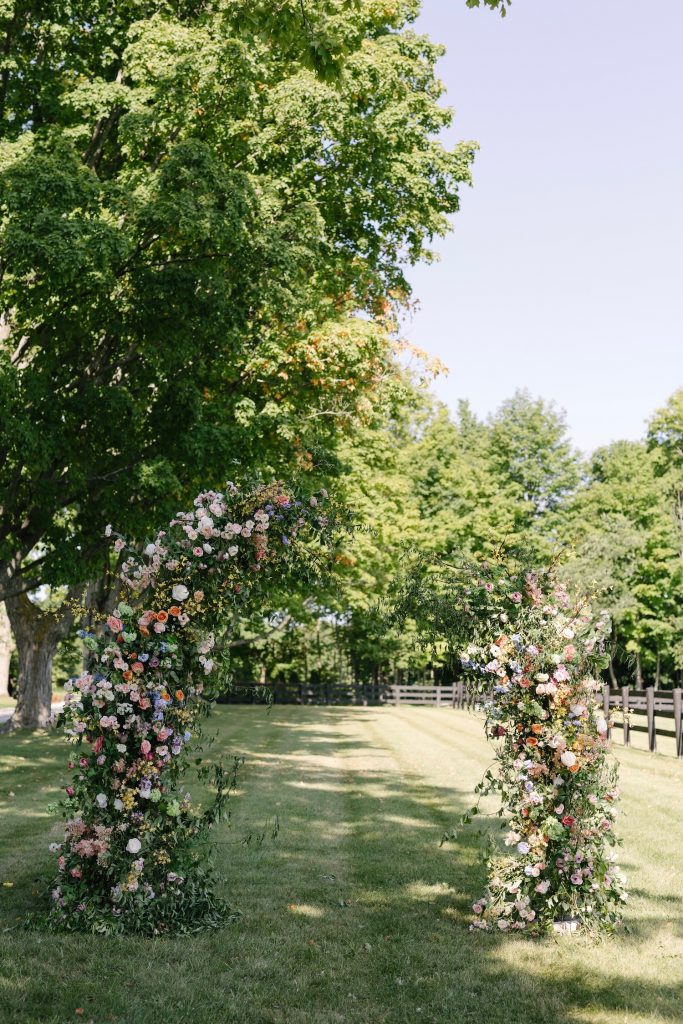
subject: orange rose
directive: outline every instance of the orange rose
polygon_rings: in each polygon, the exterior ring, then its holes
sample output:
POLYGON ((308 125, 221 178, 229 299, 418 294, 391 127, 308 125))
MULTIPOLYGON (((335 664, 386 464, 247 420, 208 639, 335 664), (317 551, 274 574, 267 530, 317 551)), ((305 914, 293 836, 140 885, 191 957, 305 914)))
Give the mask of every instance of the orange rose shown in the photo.
POLYGON ((150 635, 149 631, 150 630, 145 627, 139 627, 139 630, 142 635, 147 637, 150 635))
POLYGON ((182 690, 178 690, 175 692, 175 696, 178 701, 184 701, 185 697, 184 693, 182 690))
POLYGON ((532 736, 527 738, 526 743, 529 746, 535 746, 538 744, 538 740, 534 737, 532 736))
POLYGON ((179 616, 181 612, 179 607, 175 605, 174 605, 169 608, 169 614, 175 617, 179 616))
POLYGON ((570 765, 569 770, 570 772, 574 773, 578 772, 580 767, 579 764, 575 764, 571 766, 570 765))
POLYGON ((133 672, 130 670, 128 670, 123 672, 123 676, 124 680, 129 681, 133 679, 133 672))
POLYGON ((534 723, 531 727, 532 734, 533 733, 537 735, 542 733, 543 727, 543 726, 537 723, 534 723))
POLYGON ((158 622, 165 623, 168 619, 168 613, 163 610, 157 613, 156 617, 158 622))

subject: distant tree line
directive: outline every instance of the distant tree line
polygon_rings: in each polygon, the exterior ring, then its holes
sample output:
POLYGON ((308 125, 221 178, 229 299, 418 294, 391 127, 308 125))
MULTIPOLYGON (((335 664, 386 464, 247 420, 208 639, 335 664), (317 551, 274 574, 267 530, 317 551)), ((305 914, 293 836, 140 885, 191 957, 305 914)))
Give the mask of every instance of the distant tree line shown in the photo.
POLYGON ((338 580, 323 604, 303 601, 297 615, 272 621, 272 633, 245 627, 242 645, 234 651, 235 679, 261 681, 283 677, 314 686, 337 681, 447 681, 457 676, 457 666, 443 662, 438 653, 421 650, 410 631, 388 632, 380 607, 390 599, 392 586, 406 559, 484 557, 501 548, 541 563, 558 556, 565 576, 611 613, 610 665, 604 677, 616 685, 680 685, 683 678, 683 389, 675 393, 664 408, 653 414, 643 441, 617 441, 584 457, 571 448, 564 416, 551 404, 518 392, 485 421, 476 417, 464 402, 454 417, 443 406, 405 381, 399 403, 387 408, 384 423, 361 427, 339 447, 343 468, 336 486, 367 528, 357 533, 340 559, 338 580))

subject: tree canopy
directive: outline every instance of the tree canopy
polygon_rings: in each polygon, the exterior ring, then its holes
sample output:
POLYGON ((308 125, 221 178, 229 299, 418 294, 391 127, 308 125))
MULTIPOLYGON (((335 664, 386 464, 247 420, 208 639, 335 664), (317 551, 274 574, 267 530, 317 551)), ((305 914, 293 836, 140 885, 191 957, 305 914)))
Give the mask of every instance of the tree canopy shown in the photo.
POLYGON ((429 257, 429 240, 447 229, 447 215, 458 209, 457 184, 468 180, 472 145, 445 150, 435 137, 451 117, 438 103, 440 89, 433 72, 440 48, 403 25, 415 4, 325 3, 294 29, 298 6, 283 4, 275 27, 271 4, 150 3, 51 4, 38 21, 30 4, 17 3, 3 13, 5 44, 0 152, 0 305, 4 336, 0 374, 2 412, 2 560, 13 576, 41 544, 40 569, 32 562, 29 582, 59 582, 92 570, 104 524, 115 515, 137 535, 195 479, 296 461, 344 414, 356 415, 360 396, 386 368, 387 342, 366 323, 348 321, 354 311, 380 312, 407 290, 402 264, 429 257))

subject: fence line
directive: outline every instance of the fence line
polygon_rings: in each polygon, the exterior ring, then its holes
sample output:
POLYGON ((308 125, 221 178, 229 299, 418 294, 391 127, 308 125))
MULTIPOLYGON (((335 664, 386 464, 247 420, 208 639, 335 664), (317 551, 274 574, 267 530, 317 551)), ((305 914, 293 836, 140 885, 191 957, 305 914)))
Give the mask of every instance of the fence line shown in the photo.
MULTIPOLYGON (((379 705, 410 706, 429 705, 458 708, 470 707, 474 702, 462 681, 439 685, 388 685, 380 682, 361 684, 325 684, 316 688, 297 683, 280 680, 266 685, 243 684, 222 699, 229 703, 244 702, 245 696, 256 702, 263 699, 263 693, 270 691, 276 703, 320 704, 331 705, 379 705)), ((613 721, 614 712, 622 716, 622 721, 608 727, 609 737, 617 729, 621 729, 625 747, 631 745, 632 732, 646 732, 649 751, 657 751, 657 735, 674 738, 676 756, 683 759, 683 691, 680 687, 665 691, 652 688, 632 689, 627 686, 615 689, 606 684, 602 690, 604 714, 608 722, 613 721)))
MULTIPOLYGON (((683 758, 683 690, 679 687, 669 691, 657 690, 653 687, 635 690, 625 686, 617 690, 606 684, 603 688, 603 705, 605 716, 609 721, 615 710, 621 713, 622 717, 621 727, 624 746, 631 746, 631 733, 635 730, 647 732, 648 749, 654 753, 657 749, 657 735, 674 736, 676 757, 683 758), (644 724, 637 723, 638 716, 644 719, 644 724), (667 724, 670 728, 662 728, 663 724, 667 724)), ((613 733, 611 727, 607 734, 613 733)))

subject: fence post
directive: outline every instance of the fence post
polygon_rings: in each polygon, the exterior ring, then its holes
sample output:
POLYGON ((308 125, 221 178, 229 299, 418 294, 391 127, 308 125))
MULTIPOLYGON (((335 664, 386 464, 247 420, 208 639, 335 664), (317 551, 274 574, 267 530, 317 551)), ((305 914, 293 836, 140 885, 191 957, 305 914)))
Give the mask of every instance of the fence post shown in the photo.
POLYGON ((683 723, 682 719, 683 703, 683 690, 679 687, 673 689, 673 703, 676 743, 676 756, 680 758, 683 757, 683 723))
POLYGON ((646 698, 647 720, 649 751, 656 752, 657 746, 655 717, 654 688, 651 686, 646 689, 646 698))
POLYGON ((399 707, 400 704, 400 695, 398 686, 394 686, 392 687, 394 694, 394 704, 399 707))
POLYGON ((603 686, 603 712, 607 726, 606 736, 608 740, 611 736, 611 729, 609 724, 610 720, 610 687, 608 683, 603 686))
POLYGON ((442 696, 441 691, 442 690, 441 685, 437 685, 436 691, 436 702, 437 706, 441 706, 441 700, 442 696))
POLYGON ((622 699, 623 721, 623 741, 625 746, 630 746, 630 740, 629 711, 629 686, 621 686, 622 699))
POLYGON ((464 705, 464 685, 461 679, 457 684, 457 705, 461 710, 464 705))

